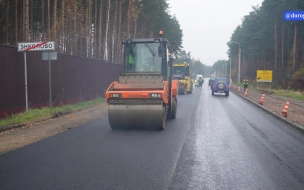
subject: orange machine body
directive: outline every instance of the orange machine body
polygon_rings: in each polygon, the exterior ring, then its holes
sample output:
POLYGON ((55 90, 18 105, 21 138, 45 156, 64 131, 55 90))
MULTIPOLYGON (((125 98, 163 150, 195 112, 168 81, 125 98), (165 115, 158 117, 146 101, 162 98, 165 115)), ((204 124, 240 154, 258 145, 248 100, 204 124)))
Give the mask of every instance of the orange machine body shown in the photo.
MULTIPOLYGON (((155 83, 145 82, 140 82, 120 83, 119 81, 115 81, 111 83, 106 92, 106 99, 107 103, 110 99, 144 99, 142 100, 149 99, 162 99, 162 100, 164 104, 168 104, 169 99, 168 98, 169 94, 168 81, 163 81, 155 83)), ((178 80, 172 80, 172 82, 171 95, 177 99, 178 93, 178 80)))

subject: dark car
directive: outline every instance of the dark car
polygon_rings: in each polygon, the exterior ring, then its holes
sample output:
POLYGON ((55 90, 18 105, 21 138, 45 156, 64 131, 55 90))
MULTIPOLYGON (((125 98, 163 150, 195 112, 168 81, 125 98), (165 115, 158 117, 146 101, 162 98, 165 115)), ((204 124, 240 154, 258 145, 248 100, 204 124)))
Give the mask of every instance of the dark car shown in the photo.
POLYGON ((229 80, 226 78, 215 78, 213 81, 211 88, 212 92, 212 95, 214 95, 214 93, 225 93, 226 96, 229 96, 229 87, 230 89, 229 80))

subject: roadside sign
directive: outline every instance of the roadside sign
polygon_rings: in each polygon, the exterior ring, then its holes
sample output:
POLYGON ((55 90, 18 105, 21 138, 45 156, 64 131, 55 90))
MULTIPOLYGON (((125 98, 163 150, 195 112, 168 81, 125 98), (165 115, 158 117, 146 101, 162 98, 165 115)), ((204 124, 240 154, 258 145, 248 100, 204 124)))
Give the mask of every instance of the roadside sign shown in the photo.
MULTIPOLYGON (((26 112, 28 112, 28 98, 27 79, 27 71, 26 52, 29 51, 48 51, 55 50, 55 42, 53 41, 49 42, 45 41, 46 42, 18 42, 18 52, 23 52, 24 54, 24 62, 25 80, 25 90, 26 108, 26 112)), ((48 59, 49 61, 49 74, 50 72, 50 59, 48 59)), ((50 93, 50 108, 51 106, 51 91, 50 93)), ((56 60, 57 58, 57 51, 56 53, 56 60)), ((51 90, 51 86, 50 84, 50 88, 51 90)), ((50 83, 51 85, 51 82, 50 83)))
POLYGON ((42 60, 50 60, 48 59, 53 60, 57 60, 57 52, 42 52, 42 60))
POLYGON ((272 82, 272 70, 257 70, 257 77, 256 77, 258 82, 272 82))
POLYGON ((18 42, 18 52, 35 51, 46 51, 55 50, 55 42, 53 41, 49 42, 18 42))

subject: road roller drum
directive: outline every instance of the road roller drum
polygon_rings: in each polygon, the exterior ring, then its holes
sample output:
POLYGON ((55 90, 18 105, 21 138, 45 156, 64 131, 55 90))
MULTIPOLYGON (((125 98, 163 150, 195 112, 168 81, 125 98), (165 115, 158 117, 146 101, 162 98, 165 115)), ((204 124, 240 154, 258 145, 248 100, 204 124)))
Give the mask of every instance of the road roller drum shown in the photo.
POLYGON ((124 103, 118 104, 109 102, 108 107, 108 115, 109 121, 111 128, 116 129, 132 128, 157 129, 165 129, 165 123, 166 115, 165 108, 162 102, 160 102, 157 104, 142 104, 134 102, 130 103, 124 103))

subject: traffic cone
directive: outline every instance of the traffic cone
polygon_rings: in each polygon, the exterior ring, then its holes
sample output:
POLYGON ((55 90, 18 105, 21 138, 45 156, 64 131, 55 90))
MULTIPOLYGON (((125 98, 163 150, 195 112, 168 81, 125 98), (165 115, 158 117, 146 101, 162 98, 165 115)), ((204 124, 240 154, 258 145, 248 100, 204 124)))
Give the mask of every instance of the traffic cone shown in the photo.
POLYGON ((281 113, 281 114, 283 117, 287 117, 288 107, 289 109, 289 101, 291 100, 288 100, 285 105, 281 113))
POLYGON ((245 98, 246 96, 247 98, 248 90, 247 88, 244 94, 245 98))
POLYGON ((264 98, 265 94, 264 92, 259 101, 260 106, 261 104, 262 106, 264 102, 264 98))
POLYGON ((240 86, 238 89, 238 92, 240 92, 240 86))

